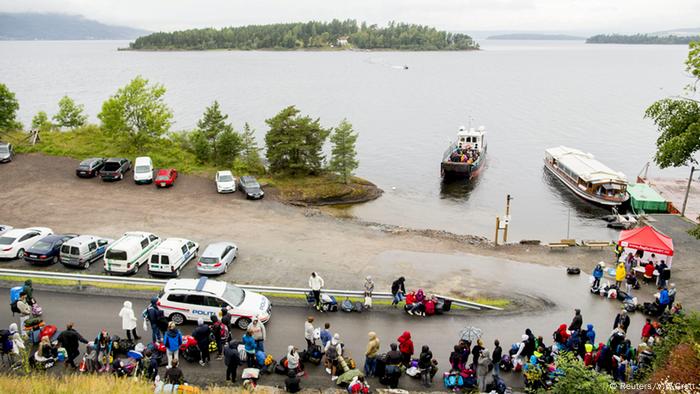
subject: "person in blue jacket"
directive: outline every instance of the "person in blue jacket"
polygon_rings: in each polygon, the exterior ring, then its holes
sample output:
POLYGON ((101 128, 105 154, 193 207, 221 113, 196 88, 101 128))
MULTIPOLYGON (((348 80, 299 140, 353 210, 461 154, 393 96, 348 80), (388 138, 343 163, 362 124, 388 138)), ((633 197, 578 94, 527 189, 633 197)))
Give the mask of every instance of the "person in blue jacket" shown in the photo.
POLYGON ((251 329, 248 329, 241 339, 245 347, 246 355, 246 360, 248 368, 252 368, 256 366, 256 355, 257 345, 255 340, 253 337, 251 329))
POLYGON ((659 287, 659 299, 660 311, 662 312, 668 305, 670 301, 668 290, 664 288, 659 287))
POLYGON ((157 304, 158 300, 158 297, 153 297, 149 306, 146 310, 144 314, 144 318, 147 319, 150 324, 152 333, 152 342, 157 342, 161 340, 161 333, 158 324, 159 319, 164 316, 163 312, 159 309, 157 304))
POLYGON ((168 361, 167 369, 171 369, 173 360, 179 360, 179 349, 183 342, 181 333, 176 327, 175 322, 170 322, 168 325, 168 329, 164 336, 164 340, 163 344, 166 348, 166 353, 168 361))
POLYGON ((596 333, 595 333, 593 324, 587 324, 587 339, 590 344, 595 345, 595 341, 596 333))
POLYGON ((593 271, 594 283, 593 281, 592 287, 599 287, 600 285, 600 280, 602 279, 604 272, 603 262, 599 262, 601 263, 598 263, 593 271))

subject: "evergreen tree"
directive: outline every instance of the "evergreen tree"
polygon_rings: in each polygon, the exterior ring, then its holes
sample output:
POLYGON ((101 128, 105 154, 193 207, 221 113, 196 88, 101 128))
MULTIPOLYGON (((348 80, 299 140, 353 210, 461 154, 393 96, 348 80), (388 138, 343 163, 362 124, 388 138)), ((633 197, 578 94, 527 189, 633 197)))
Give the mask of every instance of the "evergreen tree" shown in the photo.
POLYGON ((223 130, 219 135, 215 145, 218 149, 216 155, 216 163, 221 166, 230 167, 239 156, 243 148, 241 136, 230 127, 223 130))
POLYGON ((22 125, 16 120, 16 114, 19 108, 19 104, 13 92, 4 84, 0 83, 0 131, 5 131, 21 129, 22 125))
POLYGON ((32 121, 31 126, 33 130, 37 130, 43 132, 51 130, 53 127, 52 123, 49 121, 47 113, 43 111, 39 111, 33 118, 32 121))
POLYGON ((58 127, 75 128, 82 126, 86 123, 88 117, 84 113, 84 105, 77 105, 69 96, 63 96, 58 103, 59 109, 58 113, 54 115, 53 119, 58 127))
POLYGON ((319 119, 313 120, 307 116, 299 116, 300 111, 293 106, 288 106, 272 118, 265 120, 270 128, 265 137, 267 149, 266 153, 271 173, 284 173, 292 175, 314 175, 320 172, 324 157, 322 151, 323 145, 328 136, 330 131, 321 127, 319 119))
POLYGON ((229 116, 222 113, 218 101, 214 101, 210 106, 206 108, 202 117, 198 122, 198 130, 207 141, 209 146, 213 161, 218 161, 217 144, 220 133, 231 131, 233 131, 233 128, 230 123, 225 123, 229 116))
POLYGON ((356 148, 355 146, 358 136, 354 131, 351 124, 344 119, 334 131, 330 138, 332 145, 332 157, 329 164, 329 169, 341 176, 344 183, 348 184, 354 170, 358 167, 359 163, 356 159, 356 148))
POLYGON ((257 144, 253 131, 248 123, 245 123, 243 131, 241 135, 243 150, 241 160, 243 166, 246 172, 254 174, 260 174, 264 173, 265 169, 260 156, 260 149, 257 144))
POLYGON ((204 134, 200 130, 196 130, 190 133, 188 138, 192 148, 193 152, 201 164, 204 164, 210 161, 211 155, 211 148, 209 142, 204 134))

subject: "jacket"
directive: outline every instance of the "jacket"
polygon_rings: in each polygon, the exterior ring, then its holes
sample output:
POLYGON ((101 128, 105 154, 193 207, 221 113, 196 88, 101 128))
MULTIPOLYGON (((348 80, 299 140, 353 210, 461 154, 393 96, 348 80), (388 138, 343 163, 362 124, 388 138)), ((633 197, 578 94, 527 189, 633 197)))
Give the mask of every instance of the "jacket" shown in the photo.
POLYGON ((146 316, 148 320, 152 325, 157 323, 158 320, 162 313, 154 302, 147 308, 146 312, 146 316))
POLYGON ((230 344, 224 348, 224 362, 226 366, 233 365, 237 367, 240 365, 240 358, 237 347, 230 344))
POLYGON ((630 324, 630 317, 626 314, 619 313, 616 317, 614 323, 614 325, 613 329, 617 329, 621 324, 626 332, 630 324))
POLYGON ((577 331, 581 329, 582 325, 583 322, 582 317, 580 314, 576 314, 573 318, 572 322, 569 326, 569 330, 572 331, 577 331))
POLYGON ((413 355, 414 353, 414 346, 412 341, 410 332, 406 331, 397 339, 399 345, 399 349, 402 354, 406 354, 413 355))
POLYGON ((169 351, 174 352, 178 350, 182 344, 182 335, 179 330, 175 329, 173 330, 168 330, 164 336, 164 340, 163 344, 169 351))
POLYGON ((27 302, 20 299, 19 299, 16 304, 18 309, 20 310, 20 314, 23 316, 30 316, 32 311, 31 308, 27 302))
POLYGON ((481 376, 485 376, 488 374, 488 370, 491 363, 492 362, 491 357, 488 350, 484 349, 482 352, 478 362, 477 369, 477 375, 481 376))
POLYGON ((654 271, 655 269, 653 264, 647 264, 644 269, 645 269, 645 271, 644 276, 647 278, 652 278, 654 273, 654 271))
POLYGON ((124 301, 123 307, 120 311, 118 316, 122 318, 122 330, 131 330, 136 328, 137 322, 132 306, 132 303, 129 301, 124 301))
POLYGON ((615 279, 620 282, 624 280, 626 276, 626 270, 624 264, 625 263, 618 263, 616 269, 615 279))
POLYGON ((587 327, 587 334, 586 332, 588 342, 591 344, 595 344, 595 340, 596 334, 594 330, 594 326, 592 324, 588 324, 587 327))
POLYGON ((397 280, 392 283, 391 289, 391 293, 394 295, 398 293, 400 290, 404 295, 406 292, 404 282, 397 279, 397 280))
POLYGON ((247 330, 253 329, 253 337, 256 341, 263 340, 263 342, 266 338, 266 330, 264 324, 259 321, 258 321, 257 325, 252 322, 248 325, 247 330))
POLYGON ((184 376, 180 368, 178 367, 173 367, 169 369, 168 369, 165 374, 165 380, 166 384, 168 383, 176 385, 182 384, 184 381, 184 376))
POLYGON ((426 347, 428 346, 424 346, 421 353, 420 352, 418 366, 421 369, 427 369, 431 367, 433 356, 432 352, 426 347))
POLYGON ((192 334, 198 345, 204 346, 208 346, 210 342, 211 331, 208 325, 202 324, 196 327, 192 334))
POLYGON ((663 306, 668 305, 670 301, 669 295, 667 289, 662 289, 660 293, 659 294, 659 304, 663 306))
POLYGON ((319 291, 324 285, 324 281, 322 277, 321 277, 317 273, 315 277, 312 277, 314 276, 309 277, 309 281, 308 283, 310 288, 315 291, 319 291))
POLYGON ((386 354, 386 364, 389 365, 397 365, 401 363, 402 361, 402 356, 400 352, 391 350, 386 354))
POLYGON ((330 331, 325 329, 322 329, 320 333, 320 339, 322 343, 322 346, 325 347, 327 343, 331 341, 332 339, 332 335, 330 331))
POLYGON ((379 340, 374 332, 370 332, 370 339, 367 345, 366 352, 367 353, 365 353, 367 357, 372 358, 376 357, 380 347, 380 343, 379 340))
POLYGON ((496 346, 492 354, 492 359, 493 363, 497 363, 501 360, 502 356, 502 350, 501 346, 496 346))
POLYGON ((604 272, 602 267, 598 266, 597 265, 593 272, 593 277, 599 279, 601 279, 603 276, 604 272))
POLYGON ((17 327, 17 323, 13 323, 9 326, 9 330, 10 334, 8 339, 12 341, 13 346, 12 347, 12 353, 17 354, 15 355, 20 355, 20 350, 25 350, 25 344, 21 337, 17 327))
POLYGON ((257 345, 253 337, 247 334, 246 334, 242 337, 242 341, 245 347, 245 349, 246 353, 251 354, 255 354, 257 347, 257 345))
POLYGON ((304 338, 308 340, 313 341, 314 339, 314 328, 311 322, 306 321, 304 325, 304 338))
POLYGON ((86 344, 89 342, 76 331, 72 329, 67 329, 59 334, 57 339, 60 344, 68 351, 73 353, 77 353, 79 348, 79 344, 82 343, 86 344))
POLYGON ((289 346, 287 355, 288 369, 292 370, 296 370, 299 366, 299 356, 298 352, 294 351, 294 347, 293 346, 289 346))

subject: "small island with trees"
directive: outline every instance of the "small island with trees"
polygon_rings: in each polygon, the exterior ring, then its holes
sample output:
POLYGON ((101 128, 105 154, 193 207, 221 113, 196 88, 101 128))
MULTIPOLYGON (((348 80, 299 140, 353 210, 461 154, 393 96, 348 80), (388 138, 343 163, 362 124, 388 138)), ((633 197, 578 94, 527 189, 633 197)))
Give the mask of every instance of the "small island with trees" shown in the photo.
POLYGON ((643 34, 626 35, 616 34, 600 34, 589 37, 586 41, 586 43, 593 44, 626 44, 649 45, 687 45, 691 42, 700 40, 700 36, 655 35, 643 34))
POLYGON ((427 51, 478 50, 480 46, 467 34, 445 32, 429 26, 390 22, 385 28, 350 19, 342 21, 335 19, 330 22, 321 22, 317 21, 229 27, 219 29, 205 28, 171 32, 159 32, 140 37, 130 44, 128 49, 153 51, 168 50, 307 50, 352 49, 375 50, 427 51))

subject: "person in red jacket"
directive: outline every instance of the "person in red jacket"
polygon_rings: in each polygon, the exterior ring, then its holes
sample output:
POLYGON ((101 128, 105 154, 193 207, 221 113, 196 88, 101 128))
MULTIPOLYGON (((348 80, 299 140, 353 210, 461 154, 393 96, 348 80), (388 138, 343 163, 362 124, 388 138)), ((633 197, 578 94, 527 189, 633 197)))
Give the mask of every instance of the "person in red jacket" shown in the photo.
POLYGON ((654 327, 651 322, 651 319, 647 318, 646 321, 645 325, 643 327, 641 335, 641 340, 646 343, 649 339, 650 337, 655 336, 656 332, 656 331, 654 327))
POLYGON ((410 363, 412 355, 414 354, 414 346, 412 341, 410 332, 406 331, 398 338, 399 350, 402 355, 402 362, 404 366, 408 367, 410 363))

